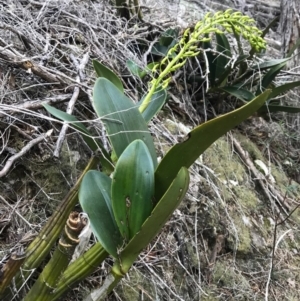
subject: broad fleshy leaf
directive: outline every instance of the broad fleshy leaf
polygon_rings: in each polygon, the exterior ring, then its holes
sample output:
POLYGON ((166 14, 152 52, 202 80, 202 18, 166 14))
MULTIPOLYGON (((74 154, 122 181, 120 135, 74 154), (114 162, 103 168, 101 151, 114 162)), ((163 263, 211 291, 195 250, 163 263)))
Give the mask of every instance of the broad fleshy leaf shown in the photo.
POLYGON ((135 140, 124 151, 117 162, 113 176, 112 189, 112 205, 115 218, 121 234, 126 241, 129 241, 140 229, 142 224, 148 217, 153 209, 154 183, 154 168, 151 156, 145 144, 142 140, 135 140))
POLYGON ((98 141, 92 138, 92 135, 86 127, 80 122, 78 120, 76 117, 65 112, 55 108, 47 104, 43 104, 44 108, 51 114, 57 118, 68 123, 82 134, 82 137, 87 144, 91 149, 94 152, 100 149, 101 154, 100 161, 103 167, 108 171, 112 172, 113 170, 113 165, 111 161, 111 159, 109 155, 102 144, 98 139, 98 141))
POLYGON ((123 239, 120 233, 113 214, 111 202, 111 179, 103 173, 96 171, 87 172, 82 181, 79 192, 79 201, 83 210, 87 213, 90 221, 93 232, 105 250, 115 258, 118 256, 117 251, 123 244, 123 239))
POLYGON ((258 110, 264 103, 267 99, 271 90, 267 90, 247 104, 238 109, 214 119, 211 120, 203 124, 198 126, 191 131, 183 142, 177 144, 171 148, 163 158, 156 170, 155 175, 155 199, 159 200, 168 188, 181 167, 189 168, 206 149, 215 141, 234 127, 239 124, 258 110))
POLYGON ((143 117, 135 104, 115 87, 111 82, 104 78, 98 78, 94 86, 93 94, 94 108, 97 114, 104 123, 110 141, 117 158, 119 158, 128 145, 134 140, 141 139, 147 145, 153 161, 154 167, 157 167, 157 158, 153 140, 143 117))
POLYGON ((120 259, 122 266, 122 271, 127 272, 137 257, 140 253, 154 238, 161 230, 164 225, 178 206, 182 200, 185 195, 189 185, 189 174, 188 170, 184 167, 182 167, 171 183, 166 192, 159 201, 153 210, 151 214, 146 220, 142 226, 140 230, 131 240, 121 253, 120 255, 120 259))
POLYGON ((122 92, 124 92, 124 90, 123 85, 119 77, 110 69, 99 62, 95 60, 93 60, 93 66, 95 70, 98 77, 102 77, 105 78, 111 82, 122 92))

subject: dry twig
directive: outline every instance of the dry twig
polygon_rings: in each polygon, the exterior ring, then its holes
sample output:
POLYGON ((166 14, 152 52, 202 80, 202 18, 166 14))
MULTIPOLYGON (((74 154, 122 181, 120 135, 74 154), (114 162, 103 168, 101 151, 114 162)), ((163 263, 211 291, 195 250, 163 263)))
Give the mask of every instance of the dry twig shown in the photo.
MULTIPOLYGON (((77 74, 76 80, 79 84, 83 77, 83 71, 85 67, 88 62, 89 57, 89 53, 87 52, 88 53, 84 54, 82 59, 80 63, 80 65, 78 65, 74 56, 70 56, 76 66, 78 71, 78 76, 77 74)), ((59 157, 59 154, 68 128, 68 124, 64 123, 57 141, 56 146, 54 153, 53 153, 55 157, 59 157)), ((72 114, 73 110, 75 106, 75 103, 79 95, 80 89, 78 86, 76 86, 73 93, 72 97, 69 102, 67 108, 66 113, 71 114, 72 114)))

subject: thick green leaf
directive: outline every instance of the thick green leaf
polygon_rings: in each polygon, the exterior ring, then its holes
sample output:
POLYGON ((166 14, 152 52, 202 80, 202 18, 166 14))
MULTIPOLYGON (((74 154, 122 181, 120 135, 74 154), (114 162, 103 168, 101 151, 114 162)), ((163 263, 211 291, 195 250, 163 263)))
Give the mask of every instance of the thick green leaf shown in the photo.
MULTIPOLYGON (((216 34, 216 39, 217 45, 216 49, 218 54, 219 54, 216 60, 216 64, 217 76, 219 79, 228 67, 227 65, 231 57, 231 52, 229 43, 227 37, 223 34, 216 34)), ((224 82, 226 79, 226 78, 222 81, 224 82)))
POLYGON ((189 168, 206 149, 215 141, 234 127, 239 124, 258 110, 264 103, 270 94, 270 90, 267 90, 247 104, 236 110, 209 121, 203 124, 198 126, 190 132, 186 138, 186 140, 173 146, 163 158, 158 167, 155 173, 155 199, 159 200, 168 188, 181 167, 189 168))
POLYGON ((280 112, 295 113, 299 113, 300 111, 300 107, 287 106, 279 105, 275 105, 269 104, 261 107, 258 111, 260 113, 271 113, 280 112))
POLYGON ((226 92, 231 95, 243 101, 243 102, 247 101, 247 102, 252 100, 252 99, 256 97, 249 91, 245 89, 236 87, 234 86, 227 86, 229 87, 224 87, 220 89, 225 92, 226 92))
MULTIPOLYGON (((215 84, 216 78, 216 61, 217 57, 212 51, 213 48, 210 42, 209 41, 207 42, 203 42, 202 45, 203 49, 206 50, 204 54, 206 57, 208 62, 208 66, 205 67, 208 68, 209 68, 209 78, 212 86, 216 85, 215 84)), ((208 38, 208 34, 204 37, 208 38)))
POLYGON ((44 108, 51 114, 57 118, 69 123, 73 127, 81 133, 84 140, 91 149, 94 152, 100 149, 101 154, 100 161, 103 167, 108 171, 112 172, 113 170, 113 165, 112 163, 109 155, 100 141, 96 141, 92 136, 92 135, 84 125, 80 122, 78 120, 76 117, 65 112, 57 109, 47 104, 43 104, 44 108))
POLYGON ((87 172, 82 181, 79 192, 79 201, 83 209, 88 215, 93 232, 105 250, 115 258, 118 256, 117 251, 123 245, 123 239, 120 234, 119 230, 114 218, 111 202, 111 179, 103 173, 96 171, 87 172))
POLYGON ((123 272, 127 272, 137 257, 140 253, 153 239, 161 230, 164 225, 178 206, 182 200, 185 195, 189 185, 189 171, 184 167, 179 170, 179 171, 171 183, 166 192, 159 201, 153 210, 151 214, 142 226, 140 231, 135 235, 121 253, 120 258, 122 269, 123 272))
POLYGON ((156 43, 151 49, 151 54, 161 56, 166 56, 168 52, 169 48, 169 47, 164 46, 159 44, 160 43, 156 43))
POLYGON ((283 61, 283 62, 271 68, 264 76, 262 80, 261 84, 258 85, 258 89, 257 90, 256 95, 258 95, 266 89, 267 89, 272 82, 283 67, 286 65, 287 61, 283 61))
POLYGON ((141 74, 143 73, 143 69, 136 63, 132 60, 127 60, 126 64, 128 69, 129 69, 132 74, 140 78, 141 78, 141 74))
POLYGON ((127 66, 131 73, 136 76, 142 79, 150 72, 156 63, 154 62, 151 63, 147 65, 148 66, 144 69, 138 66, 134 61, 130 60, 129 59, 126 63, 127 66))
POLYGON ((247 54, 242 55, 238 56, 238 57, 234 64, 236 66, 243 62, 248 58, 249 58, 249 55, 247 54))
POLYGON ((161 36, 159 40, 159 44, 163 46, 169 47, 170 45, 171 47, 176 43, 176 39, 178 36, 179 31, 178 28, 173 29, 171 28, 169 29, 167 29, 161 36))
POLYGON ((265 61, 261 63, 257 64, 253 66, 250 67, 253 69, 263 70, 268 69, 274 67, 275 67, 282 64, 287 62, 290 58, 286 58, 282 59, 275 59, 267 61, 265 61))
MULTIPOLYGON (((247 71, 248 67, 248 65, 246 61, 249 56, 248 54, 244 54, 239 56, 238 57, 234 63, 234 66, 227 66, 227 67, 222 74, 218 76, 218 80, 216 83, 216 87, 220 87, 220 86, 224 85, 224 82, 228 77, 234 68, 235 69, 239 64, 239 76, 243 74, 247 71)), ((240 82, 244 85, 243 78, 242 78, 238 81, 237 81, 235 85, 240 82)), ((246 72, 245 77, 247 77, 247 73, 246 72)), ((249 75, 250 77, 250 72, 249 75)))
POLYGON ((115 218, 121 234, 126 241, 129 241, 140 229, 143 223, 149 216, 153 208, 154 184, 154 169, 152 159, 145 143, 141 140, 135 140, 124 151, 117 162, 113 176, 112 191, 112 205, 115 218))
POLYGON ((98 77, 102 77, 105 78, 111 82, 122 92, 124 92, 123 84, 122 83, 118 76, 111 70, 99 62, 95 60, 93 60, 93 65, 95 70, 98 77))
POLYGON ((103 121, 110 141, 117 158, 121 155, 128 145, 133 141, 139 139, 143 140, 149 149, 155 168, 157 165, 157 158, 153 140, 143 117, 134 103, 116 88, 111 82, 104 78, 98 78, 94 86, 93 95, 94 107, 97 114, 103 121))
POLYGON ((170 48, 171 48, 177 43, 176 39, 178 36, 178 29, 167 29, 162 35, 157 43, 155 43, 151 49, 151 53, 155 55, 164 56, 166 56, 170 48))
MULTIPOLYGON (((153 94, 151 98, 150 102, 146 109, 142 114, 147 124, 160 110, 165 103, 167 98, 167 93, 165 89, 161 89, 153 94)), ((139 104, 142 104, 144 99, 147 96, 145 95, 139 102, 139 104)))
POLYGON ((271 99, 278 96, 280 94, 284 93, 289 90, 294 88, 300 86, 300 81, 297 81, 293 82, 287 83, 272 89, 272 91, 269 96, 269 99, 271 99))
POLYGON ((278 27, 276 25, 279 20, 279 16, 278 16, 276 17, 272 20, 271 21, 263 31, 261 37, 263 38, 268 34, 270 29, 274 26, 278 27))

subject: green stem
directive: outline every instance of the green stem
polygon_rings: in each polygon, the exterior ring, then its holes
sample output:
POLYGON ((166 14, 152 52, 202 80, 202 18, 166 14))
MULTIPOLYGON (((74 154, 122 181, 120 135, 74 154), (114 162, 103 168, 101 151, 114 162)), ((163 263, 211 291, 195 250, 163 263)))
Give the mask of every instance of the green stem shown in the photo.
POLYGON ((59 244, 55 251, 50 260, 46 266, 41 273, 31 289, 23 300, 26 301, 33 301, 31 300, 40 301, 44 301, 49 300, 49 296, 51 296, 51 300, 53 300, 51 294, 56 285, 58 279, 63 271, 65 270, 69 263, 69 255, 65 251, 59 244))
POLYGON ((53 290, 57 285, 58 281, 60 277, 68 266, 76 247, 80 241, 79 236, 81 232, 87 225, 86 219, 81 216, 78 212, 72 212, 69 217, 67 221, 62 235, 59 241, 58 247, 56 249, 50 260, 29 292, 24 299, 24 301, 29 301, 33 300, 40 301, 45 301, 49 300, 49 296, 51 296, 51 301, 53 298, 51 295, 53 290))
POLYGON ((189 47, 189 45, 187 43, 174 58, 170 61, 169 62, 167 66, 159 75, 157 79, 153 80, 152 85, 147 95, 143 101, 139 108, 140 113, 142 113, 145 111, 149 104, 152 96, 165 77, 171 72, 171 68, 181 59, 183 55, 186 51, 187 47, 189 47))
MULTIPOLYGON (((87 171, 96 167, 99 161, 99 157, 92 157, 78 180, 74 186, 69 192, 65 198, 50 218, 39 234, 32 243, 31 243, 26 251, 26 258, 22 267, 22 273, 18 272, 15 278, 15 289, 17 290, 21 287, 23 282, 30 274, 34 269, 38 268, 41 263, 44 259, 49 253, 53 245, 58 238, 61 232, 70 213, 74 207, 78 202, 78 193, 79 187, 84 175, 87 171)), ((11 296, 11 289, 7 288, 6 287, 5 291, 0 291, 0 297, 5 298, 2 300, 10 300, 11 296)))
POLYGON ((53 292, 51 296, 46 301, 52 301, 56 300, 64 294, 68 290, 73 286, 87 277, 104 261, 108 254, 98 242, 94 246, 76 260, 70 264, 68 268, 67 268, 57 284, 56 288, 53 292))

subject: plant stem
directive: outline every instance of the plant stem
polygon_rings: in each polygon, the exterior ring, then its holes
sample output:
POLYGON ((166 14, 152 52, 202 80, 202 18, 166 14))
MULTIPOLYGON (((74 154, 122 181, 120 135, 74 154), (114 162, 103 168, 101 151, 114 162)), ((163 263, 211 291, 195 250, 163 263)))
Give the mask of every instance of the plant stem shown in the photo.
MULTIPOLYGON (((34 269, 38 268, 41 263, 44 259, 49 253, 53 245, 59 236, 70 213, 78 201, 78 192, 80 184, 83 178, 87 171, 96 167, 99 161, 99 157, 92 157, 84 170, 74 186, 69 192, 60 205, 59 205, 42 230, 32 243, 31 243, 26 251, 26 258, 22 267, 22 273, 20 272, 16 275, 15 280, 15 288, 18 292, 24 281, 30 274, 34 269)), ((1 300, 10 300, 12 293, 8 286, 7 288, 0 291, 0 297, 5 298, 1 300)))
MULTIPOLYGON (((38 301, 45 301, 49 300, 49 295, 51 295, 53 290, 56 286, 60 277, 67 267, 68 266, 76 247, 80 241, 79 236, 83 228, 87 226, 87 221, 77 212, 72 212, 68 219, 62 235, 59 241, 58 247, 56 248, 54 253, 50 260, 29 292, 24 299, 24 301, 29 301, 33 300, 38 301)), ((52 295, 50 300, 53 300, 52 295)))
POLYGON ((59 280, 55 289, 52 293, 52 295, 48 297, 47 301, 52 301, 56 300, 64 294, 71 287, 87 277, 104 261, 108 254, 103 248, 100 243, 96 243, 94 246, 76 260, 69 265, 62 276, 59 280))

